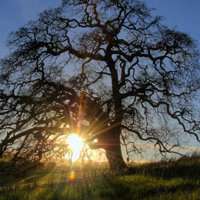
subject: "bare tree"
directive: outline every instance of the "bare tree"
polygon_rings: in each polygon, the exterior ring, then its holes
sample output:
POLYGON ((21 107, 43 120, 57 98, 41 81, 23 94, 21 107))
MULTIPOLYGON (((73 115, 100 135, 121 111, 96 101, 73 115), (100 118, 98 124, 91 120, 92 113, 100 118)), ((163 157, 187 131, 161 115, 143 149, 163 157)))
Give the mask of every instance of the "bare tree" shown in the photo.
MULTIPOLYGON (((160 152, 173 152, 172 148, 175 144, 170 140, 171 134, 169 127, 173 125, 180 128, 179 131, 194 136, 199 142, 199 125, 197 108, 193 99, 194 96, 198 97, 199 83, 199 73, 198 52, 192 39, 186 34, 169 28, 161 23, 161 19, 152 15, 150 10, 142 2, 126 0, 119 1, 105 0, 63 0, 62 5, 58 8, 42 12, 38 20, 30 23, 11 35, 9 42, 12 54, 2 61, 1 96, 1 134, 5 136, 0 145, 1 153, 10 144, 23 134, 23 141, 28 140, 27 132, 31 132, 36 139, 39 135, 45 138, 53 134, 52 123, 54 128, 59 127, 61 123, 69 123, 67 111, 72 104, 64 104, 64 102, 75 102, 76 96, 80 105, 80 90, 84 89, 89 95, 85 95, 84 118, 91 124, 87 128, 88 140, 98 139, 97 143, 91 147, 105 149, 111 168, 115 170, 126 168, 126 164, 123 159, 120 144, 122 140, 130 141, 131 137, 136 137, 140 140, 152 142, 159 147, 160 152), (73 79, 67 78, 66 71, 77 77, 73 79), (74 68, 79 68, 79 74, 75 73, 74 68), (18 129, 23 132, 15 134, 18 129), (4 121, 10 121, 10 125, 4 121), (36 130, 33 126, 38 125, 36 130), (91 90, 96 96, 92 95, 91 90)), ((44 149, 35 144, 35 148, 44 149)))

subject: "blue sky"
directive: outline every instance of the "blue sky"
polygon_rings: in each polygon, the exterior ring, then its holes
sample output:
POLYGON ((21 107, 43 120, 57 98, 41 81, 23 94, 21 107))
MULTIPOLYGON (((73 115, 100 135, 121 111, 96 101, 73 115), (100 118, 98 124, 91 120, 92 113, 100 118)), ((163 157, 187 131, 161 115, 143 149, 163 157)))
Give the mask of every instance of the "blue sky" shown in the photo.
MULTIPOLYGON (((39 13, 45 9, 54 7, 60 4, 61 0, 0 0, 0 57, 2 57, 8 53, 8 50, 6 46, 6 42, 8 35, 11 31, 15 31, 18 27, 22 26, 32 19, 35 19, 39 13)), ((156 9, 154 13, 164 17, 164 22, 168 25, 190 34, 194 39, 200 42, 200 27, 199 23, 200 19, 200 0, 145 0, 148 6, 156 9)))
POLYGON ((8 36, 11 31, 14 31, 25 24, 29 21, 36 18, 40 12, 41 12, 46 9, 55 7, 60 4, 61 0, 0 0, 0 57, 5 56, 3 55, 7 54, 8 50, 6 47, 6 43, 8 36))
POLYGON ((145 0, 146 4, 152 8, 156 8, 155 9, 154 13, 164 17, 164 21, 166 24, 176 28, 181 31, 183 31, 189 34, 196 40, 200 43, 200 27, 199 23, 200 19, 200 1, 198 0, 145 0))

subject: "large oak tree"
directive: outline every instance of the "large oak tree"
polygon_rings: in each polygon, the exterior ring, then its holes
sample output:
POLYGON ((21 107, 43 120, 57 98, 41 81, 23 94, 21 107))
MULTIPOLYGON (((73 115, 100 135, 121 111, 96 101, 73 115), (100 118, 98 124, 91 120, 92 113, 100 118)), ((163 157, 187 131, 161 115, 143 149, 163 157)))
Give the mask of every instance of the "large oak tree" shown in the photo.
MULTIPOLYGON (((125 0, 77 0, 73 1, 63 0, 62 5, 58 8, 45 11, 39 15, 38 20, 31 22, 10 35, 9 44, 11 51, 10 55, 1 61, 0 123, 1 129, 0 155, 11 149, 15 148, 15 159, 20 154, 34 156, 40 159, 44 153, 54 150, 61 151, 56 142, 59 137, 63 135, 63 127, 81 128, 92 148, 103 148, 109 161, 111 168, 115 170, 126 168, 121 149, 121 142, 134 144, 134 140, 150 141, 157 146, 161 152, 173 152, 172 146, 177 145, 171 139, 174 132, 169 127, 178 127, 179 133, 194 136, 199 142, 199 126, 197 101, 194 101, 194 97, 198 97, 200 74, 198 59, 198 53, 194 41, 186 34, 167 27, 162 24, 160 17, 152 15, 150 10, 141 1, 125 0), (93 139, 98 139, 98 143, 92 144, 93 139), (87 126, 79 121, 87 121, 87 126)), ((133 145, 126 148, 134 148, 133 145)))

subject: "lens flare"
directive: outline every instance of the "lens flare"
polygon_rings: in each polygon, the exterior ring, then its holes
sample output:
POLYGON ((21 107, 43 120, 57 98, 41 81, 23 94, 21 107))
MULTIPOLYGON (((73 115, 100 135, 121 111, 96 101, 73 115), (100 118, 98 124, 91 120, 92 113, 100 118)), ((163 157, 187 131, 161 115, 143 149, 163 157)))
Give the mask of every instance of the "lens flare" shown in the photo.
POLYGON ((76 180, 75 171, 70 171, 69 176, 68 174, 68 179, 70 182, 74 182, 76 180))

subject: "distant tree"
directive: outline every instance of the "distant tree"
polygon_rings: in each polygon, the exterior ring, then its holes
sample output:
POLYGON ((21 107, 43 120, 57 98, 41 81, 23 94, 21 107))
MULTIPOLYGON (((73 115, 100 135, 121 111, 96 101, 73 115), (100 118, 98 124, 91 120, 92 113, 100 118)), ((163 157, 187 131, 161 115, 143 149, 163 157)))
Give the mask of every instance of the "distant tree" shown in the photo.
POLYGON ((200 75, 199 56, 194 42, 188 35, 162 25, 160 17, 154 17, 142 1, 130 0, 63 0, 62 5, 58 8, 45 11, 41 13, 39 19, 31 22, 11 35, 9 42, 11 49, 10 55, 1 61, 1 72, 0 115, 1 133, 0 153, 4 152, 10 148, 17 147, 19 151, 26 151, 32 155, 34 151, 40 157, 46 151, 52 149, 53 141, 63 134, 60 127, 73 124, 80 118, 78 114, 82 98, 84 103, 82 110, 83 114, 82 118, 88 122, 89 126, 79 125, 84 127, 86 138, 90 141, 98 139, 96 144, 91 144, 91 148, 102 148, 106 151, 106 155, 112 169, 121 170, 126 168, 121 149, 121 142, 125 142, 129 151, 136 146, 135 140, 148 141, 158 146, 160 152, 173 152, 173 148, 176 143, 171 140, 173 131, 169 127, 179 127, 179 131, 193 136, 199 141, 199 133, 198 106, 194 108, 195 102, 193 96, 198 97, 200 75))

